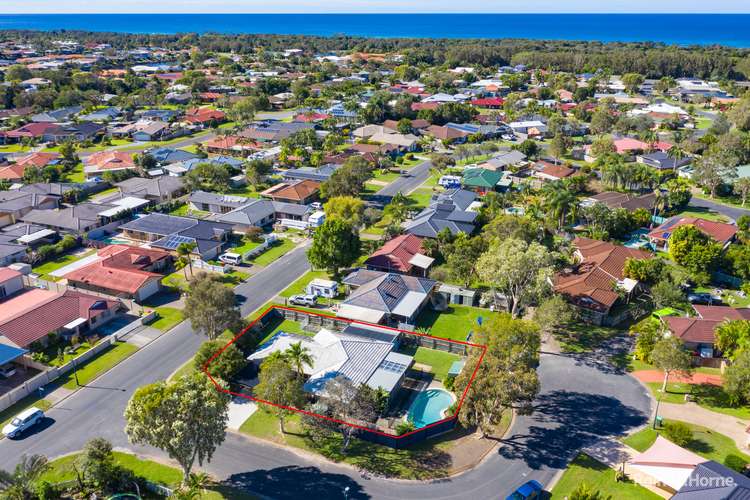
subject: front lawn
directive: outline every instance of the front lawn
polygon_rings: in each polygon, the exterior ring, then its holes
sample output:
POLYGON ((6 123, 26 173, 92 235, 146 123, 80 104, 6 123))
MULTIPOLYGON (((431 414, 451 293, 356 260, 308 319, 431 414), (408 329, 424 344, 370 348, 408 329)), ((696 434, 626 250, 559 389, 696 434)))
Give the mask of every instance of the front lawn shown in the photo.
POLYGON ((407 196, 407 200, 409 201, 411 208, 419 209, 427 207, 429 205, 433 195, 433 190, 429 188, 420 187, 407 196))
POLYGON ((295 248, 296 244, 288 238, 280 238, 276 243, 272 245, 264 252, 249 261, 254 264, 265 266, 270 264, 295 248))
POLYGON ((557 339, 563 352, 578 353, 589 352, 599 346, 605 341, 615 337, 623 333, 623 330, 614 328, 589 324, 579 322, 567 327, 568 331, 566 335, 559 335, 557 339))
POLYGON ((183 320, 183 314, 182 310, 171 307, 163 306, 155 309, 159 317, 149 325, 149 326, 162 331, 168 331, 178 324, 183 320))
MULTIPOLYGON (((746 464, 750 463, 750 456, 739 450, 733 440, 727 436, 704 427, 688 423, 682 422, 693 431, 693 439, 683 447, 707 459, 721 463, 735 470, 742 470, 746 464)), ((649 426, 623 439, 623 443, 638 451, 643 452, 653 444, 659 432, 649 426)))
POLYGON ((713 221, 723 222, 727 222, 729 221, 728 217, 713 211, 706 208, 694 206, 688 206, 686 209, 678 214, 681 217, 695 217, 713 221))
POLYGON ((446 450, 451 444, 450 433, 444 441, 433 440, 405 449, 394 449, 353 438, 346 454, 341 454, 341 435, 337 433, 313 439, 302 424, 299 414, 294 414, 285 420, 286 435, 280 433, 277 417, 263 410, 256 412, 241 425, 240 432, 276 443, 290 446, 321 455, 332 461, 346 463, 358 468, 389 477, 421 480, 445 477, 451 465, 451 459, 446 450))
MULTIPOLYGON (((138 349, 135 345, 124 342, 116 342, 114 345, 109 347, 94 357, 78 366, 77 371, 78 382, 82 385, 86 385, 101 374, 109 370, 122 361, 137 351, 138 349)), ((72 371, 60 378, 64 388, 72 390, 76 388, 76 382, 74 372, 72 371)))
MULTIPOLYGON (((134 475, 150 482, 172 488, 177 487, 182 479, 182 472, 177 468, 162 464, 154 461, 142 459, 132 454, 113 451, 115 463, 128 470, 132 471, 134 475)), ((41 476, 40 480, 48 482, 52 484, 76 479, 76 474, 74 468, 75 462, 80 454, 76 453, 59 458, 50 462, 50 469, 41 476)), ((246 492, 223 485, 215 484, 209 486, 206 493, 198 497, 202 500, 220 500, 225 498, 243 500, 256 498, 246 492)))
POLYGON ((421 329, 425 329, 429 335, 453 340, 466 341, 470 331, 478 326, 477 318, 481 317, 487 319, 493 315, 498 314, 485 309, 475 307, 451 304, 446 311, 440 312, 428 307, 421 312, 417 319, 416 326, 421 329))
POLYGON ((279 294, 282 297, 288 298, 294 295, 306 293, 306 286, 314 279, 331 279, 329 274, 325 271, 309 271, 302 276, 279 294))
POLYGON ((668 382, 665 394, 660 393, 662 382, 654 382, 646 384, 652 393, 653 397, 657 399, 661 396, 661 401, 678 404, 685 404, 685 394, 690 394, 692 400, 700 406, 712 411, 729 415, 744 420, 750 420, 750 407, 746 406, 731 406, 727 393, 721 387, 710 384, 690 384, 679 382, 668 382))
POLYGON ((610 498, 620 500, 638 500, 661 499, 662 497, 631 481, 616 481, 616 471, 583 453, 577 456, 570 464, 551 492, 551 499, 564 499, 570 497, 571 493, 584 482, 591 490, 598 491, 602 494, 602 498, 610 498))

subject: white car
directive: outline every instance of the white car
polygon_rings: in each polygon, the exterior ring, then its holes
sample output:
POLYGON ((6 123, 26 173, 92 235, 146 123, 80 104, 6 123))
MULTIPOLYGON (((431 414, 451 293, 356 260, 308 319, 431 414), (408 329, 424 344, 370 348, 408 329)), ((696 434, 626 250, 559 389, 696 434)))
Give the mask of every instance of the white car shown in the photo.
POLYGON ((242 256, 237 253, 227 252, 219 256, 219 261, 227 264, 238 265, 242 263, 242 256))
POLYGON ((291 304, 310 307, 314 307, 316 305, 317 299, 316 295, 302 294, 294 295, 289 299, 291 304))
POLYGON ((42 410, 36 407, 32 407, 25 410, 12 419, 10 423, 3 427, 2 431, 3 435, 9 438, 15 438, 23 432, 38 423, 44 418, 44 414, 42 410))

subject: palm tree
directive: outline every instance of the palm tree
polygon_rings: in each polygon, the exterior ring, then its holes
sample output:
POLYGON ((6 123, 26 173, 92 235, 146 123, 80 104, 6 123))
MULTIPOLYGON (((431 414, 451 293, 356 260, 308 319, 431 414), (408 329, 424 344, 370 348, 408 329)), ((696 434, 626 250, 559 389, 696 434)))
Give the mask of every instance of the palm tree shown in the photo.
POLYGON ((35 498, 35 484, 41 476, 49 467, 48 461, 46 457, 42 455, 22 455, 20 461, 16 466, 13 474, 0 470, 0 486, 2 489, 2 498, 10 500, 26 500, 30 498, 35 498))
POLYGON ((285 355, 301 378, 304 374, 304 364, 312 368, 314 362, 313 358, 309 353, 309 349, 302 346, 301 342, 291 344, 285 351, 285 355))
POLYGON ((193 272, 191 254, 196 245, 195 243, 180 243, 176 249, 176 251, 179 256, 181 262, 189 267, 190 271, 191 277, 193 276, 193 272))
POLYGON ((550 214, 555 217, 558 222, 558 229, 562 230, 567 217, 574 215, 578 200, 573 194, 558 183, 548 185, 550 186, 544 190, 546 191, 544 201, 546 207, 550 214))

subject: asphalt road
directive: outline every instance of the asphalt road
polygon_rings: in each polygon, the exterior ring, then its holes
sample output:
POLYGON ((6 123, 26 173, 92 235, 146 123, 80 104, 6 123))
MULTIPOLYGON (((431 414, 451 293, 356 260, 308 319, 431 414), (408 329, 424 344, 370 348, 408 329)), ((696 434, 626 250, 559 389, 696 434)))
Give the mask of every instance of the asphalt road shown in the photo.
POLYGON ((417 164, 404 175, 401 176, 382 188, 369 198, 370 202, 381 205, 384 205, 390 202, 391 198, 400 192, 405 195, 409 194, 416 189, 428 179, 430 174, 431 163, 428 159, 421 163, 417 164))
POLYGON ((690 205, 709 209, 722 214, 736 221, 740 217, 743 215, 750 215, 750 210, 718 203, 706 199, 695 197, 691 199, 690 205))
MULTIPOLYGON (((39 453, 52 457, 79 450, 89 439, 99 436, 107 438, 117 447, 130 447, 123 431, 125 423, 123 413, 129 399, 137 387, 165 379, 192 357, 205 338, 194 332, 188 322, 182 322, 173 329, 127 359, 47 412, 48 418, 44 424, 22 439, 15 441, 7 439, 0 440, 0 469, 12 470, 21 455, 39 453)), ((309 268, 305 253, 306 247, 293 250, 236 288, 235 292, 243 302, 241 307, 243 315, 248 314, 268 301, 294 281, 309 268)))

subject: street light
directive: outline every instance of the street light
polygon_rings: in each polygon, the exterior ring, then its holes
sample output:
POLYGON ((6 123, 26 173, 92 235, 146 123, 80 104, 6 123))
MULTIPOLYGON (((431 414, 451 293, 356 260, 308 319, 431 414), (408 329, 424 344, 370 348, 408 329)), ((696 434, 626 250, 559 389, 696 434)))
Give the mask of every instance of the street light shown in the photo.
POLYGON ((80 387, 79 378, 78 380, 77 371, 77 362, 76 358, 73 358, 73 364, 74 376, 77 388, 78 387, 80 387))

